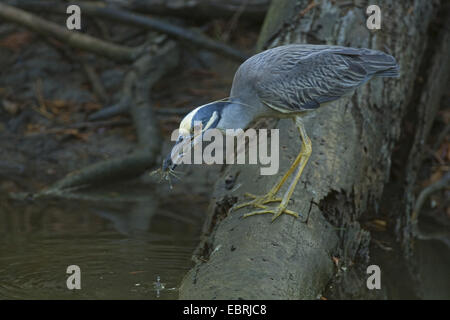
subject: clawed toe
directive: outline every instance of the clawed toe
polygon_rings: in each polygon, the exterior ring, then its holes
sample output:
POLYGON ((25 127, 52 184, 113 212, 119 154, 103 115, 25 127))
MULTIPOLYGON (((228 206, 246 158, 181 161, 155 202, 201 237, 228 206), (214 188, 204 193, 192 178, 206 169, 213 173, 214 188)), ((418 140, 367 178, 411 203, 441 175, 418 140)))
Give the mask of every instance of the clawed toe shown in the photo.
POLYGON ((250 216, 264 214, 273 214, 272 221, 273 221, 277 218, 282 214, 284 213, 292 216, 298 219, 299 215, 299 214, 295 212, 285 208, 285 206, 281 205, 280 205, 273 209, 262 208, 264 209, 259 211, 254 211, 243 215, 243 218, 246 218, 250 216))
POLYGON ((281 198, 277 198, 272 195, 273 194, 268 194, 263 196, 259 196, 248 193, 245 193, 243 196, 254 199, 251 201, 247 202, 234 206, 233 209, 234 211, 240 209, 244 207, 251 206, 257 208, 263 209, 267 209, 267 205, 266 207, 265 204, 275 202, 281 202, 282 200, 281 198))
POLYGON ((271 192, 263 196, 257 196, 246 192, 243 196, 254 199, 251 201, 247 202, 237 205, 233 207, 233 211, 249 206, 260 209, 262 209, 258 211, 254 211, 243 215, 244 218, 255 215, 266 214, 273 214, 272 222, 273 221, 282 214, 284 213, 298 218, 299 216, 297 213, 286 208, 286 204, 281 203, 275 208, 269 208, 266 204, 274 202, 282 202, 282 199, 275 197, 271 192))

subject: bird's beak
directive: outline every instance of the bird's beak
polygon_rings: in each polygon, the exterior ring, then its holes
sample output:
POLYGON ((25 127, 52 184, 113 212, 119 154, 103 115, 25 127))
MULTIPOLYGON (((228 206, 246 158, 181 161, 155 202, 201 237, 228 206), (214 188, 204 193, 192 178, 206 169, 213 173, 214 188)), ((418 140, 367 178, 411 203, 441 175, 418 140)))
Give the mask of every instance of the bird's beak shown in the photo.
POLYGON ((189 136, 187 135, 180 135, 177 140, 171 151, 166 157, 163 162, 162 169, 163 171, 174 170, 179 163, 181 159, 183 156, 186 145, 189 140, 189 136))
POLYGON ((162 169, 164 171, 170 170, 174 170, 181 162, 184 156, 190 156, 190 149, 194 148, 194 146, 201 142, 203 133, 202 131, 200 134, 192 135, 180 135, 172 149, 170 153, 166 157, 163 162, 162 169))

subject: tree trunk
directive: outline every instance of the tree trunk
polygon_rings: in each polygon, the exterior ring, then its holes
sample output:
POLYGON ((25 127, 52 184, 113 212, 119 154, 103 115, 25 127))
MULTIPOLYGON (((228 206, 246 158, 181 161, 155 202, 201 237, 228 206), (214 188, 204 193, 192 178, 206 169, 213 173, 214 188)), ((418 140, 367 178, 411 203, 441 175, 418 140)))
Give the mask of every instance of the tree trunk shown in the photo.
MULTIPOLYGON (((289 208, 309 217, 307 223, 284 214, 272 224, 270 215, 241 219, 248 208, 229 213, 229 209, 238 199, 241 203, 245 192, 265 194, 287 169, 300 149, 300 138, 291 120, 280 120, 280 171, 275 176, 260 176, 258 166, 231 165, 227 167, 222 179, 217 182, 207 222, 204 227, 205 237, 194 256, 196 264, 183 280, 180 290, 180 299, 315 299, 323 296, 363 298, 383 296, 384 291, 374 293, 366 288, 366 266, 378 263, 369 259, 370 232, 362 228, 361 223, 376 216, 390 172, 393 151, 400 136, 402 120, 412 112, 420 113, 428 112, 427 117, 416 122, 417 128, 429 128, 436 112, 435 106, 427 106, 428 98, 434 102, 438 101, 444 90, 448 74, 448 45, 429 40, 431 23, 438 13, 443 16, 447 12, 438 1, 376 1, 382 12, 381 30, 367 30, 365 10, 369 4, 349 5, 347 1, 328 1, 286 0, 273 2, 266 19, 259 43, 260 49, 291 43, 330 44, 377 49, 391 53, 400 64, 401 75, 399 79, 374 79, 357 90, 354 95, 321 108, 304 120, 307 131, 312 141, 312 154, 293 196, 289 208), (349 278, 353 279, 351 287, 347 281, 345 292, 340 294, 330 289, 330 285, 349 278), (426 81, 419 86, 414 86, 418 74, 426 81), (424 88, 430 90, 423 98, 417 92, 424 88), (440 69, 433 77, 428 77, 428 71, 440 69)), ((408 228, 407 209, 396 212, 401 228, 408 228)), ((404 233, 403 242, 407 247, 411 236, 404 233)), ((422 130, 421 137, 427 132, 422 130)))

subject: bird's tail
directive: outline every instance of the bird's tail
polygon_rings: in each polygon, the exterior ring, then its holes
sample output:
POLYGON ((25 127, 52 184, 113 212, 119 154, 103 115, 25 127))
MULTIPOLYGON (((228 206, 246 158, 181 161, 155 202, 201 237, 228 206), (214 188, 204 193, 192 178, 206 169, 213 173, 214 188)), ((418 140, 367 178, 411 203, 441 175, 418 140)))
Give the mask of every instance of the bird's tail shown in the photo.
POLYGON ((397 65, 395 66, 390 68, 386 70, 376 72, 375 75, 375 76, 380 77, 393 77, 397 78, 400 77, 399 66, 397 65))
POLYGON ((361 57, 364 62, 364 66, 368 72, 375 76, 382 77, 399 77, 400 75, 399 70, 399 66, 396 61, 394 57, 390 55, 383 52, 374 50, 370 50, 370 53, 363 54, 361 57))

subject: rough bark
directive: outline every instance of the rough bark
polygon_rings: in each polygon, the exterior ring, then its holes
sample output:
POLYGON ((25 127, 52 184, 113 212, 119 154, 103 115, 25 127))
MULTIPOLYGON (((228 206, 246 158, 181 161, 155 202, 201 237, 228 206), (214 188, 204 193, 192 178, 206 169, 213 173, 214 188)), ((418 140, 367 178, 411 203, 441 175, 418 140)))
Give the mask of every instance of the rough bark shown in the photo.
MULTIPOLYGON (((428 28, 427 48, 421 60, 419 70, 412 89, 413 93, 402 121, 402 133, 400 138, 397 142, 392 155, 395 175, 385 186, 379 208, 380 214, 390 219, 395 229, 394 238, 390 239, 384 235, 383 241, 390 241, 393 245, 393 249, 400 253, 393 256, 375 248, 371 252, 382 260, 386 260, 390 262, 380 265, 387 276, 385 280, 400 288, 400 292, 403 297, 418 298, 425 298, 431 294, 423 292, 423 280, 430 277, 420 275, 420 255, 424 256, 423 246, 433 246, 433 244, 417 244, 416 239, 434 239, 449 244, 449 238, 448 232, 439 232, 426 233, 422 230, 419 216, 419 208, 423 199, 417 188, 418 181, 422 168, 422 164, 429 152, 426 142, 429 137, 429 133, 440 106, 444 104, 442 97, 449 85, 450 62, 448 58, 450 54, 450 31, 444 26, 450 18, 450 3, 442 2, 438 14, 428 28)), ((428 192, 439 185, 445 183, 448 188, 448 182, 441 181, 426 191, 428 192)), ((427 259, 433 259, 433 256, 440 253, 430 251, 427 259)), ((449 179, 445 177, 441 180, 449 179)))
MULTIPOLYGON (((259 216, 242 219, 245 209, 229 213, 229 207, 238 200, 243 201, 244 191, 259 194, 267 192, 286 170, 300 148, 300 140, 291 120, 281 120, 278 124, 280 131, 280 171, 275 176, 261 176, 257 166, 228 166, 222 179, 217 182, 214 197, 210 206, 209 218, 204 228, 205 236, 195 255, 196 264, 183 280, 180 290, 180 299, 316 299, 326 291, 328 284, 344 273, 353 278, 353 288, 348 288, 352 297, 371 297, 362 277, 370 258, 369 253, 370 233, 362 228, 360 222, 379 208, 385 184, 389 177, 392 153, 400 135, 402 120, 416 101, 414 81, 419 73, 427 45, 429 27, 442 5, 437 1, 375 1, 381 8, 383 17, 381 30, 370 32, 366 27, 365 10, 368 4, 362 1, 360 6, 348 5, 348 1, 322 1, 313 6, 306 0, 273 2, 259 41, 261 49, 288 43, 322 43, 371 48, 387 51, 397 58, 401 69, 401 79, 374 79, 356 91, 354 95, 322 108, 304 121, 313 146, 312 155, 293 196, 290 208, 310 217, 306 223, 286 215, 270 224, 271 216, 259 216)), ((433 92, 437 97, 443 93, 441 88, 433 92)), ((444 71, 437 76, 446 76, 444 71)))

